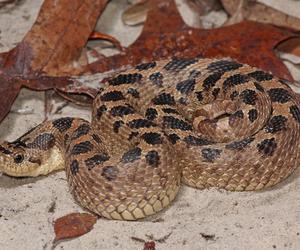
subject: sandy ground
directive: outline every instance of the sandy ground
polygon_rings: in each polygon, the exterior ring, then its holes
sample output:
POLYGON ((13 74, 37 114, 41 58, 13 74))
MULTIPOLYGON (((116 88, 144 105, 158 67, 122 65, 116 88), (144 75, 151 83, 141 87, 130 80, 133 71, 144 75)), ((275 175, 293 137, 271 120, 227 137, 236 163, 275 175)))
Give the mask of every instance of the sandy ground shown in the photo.
MULTIPOLYGON (((135 237, 147 240, 156 239, 156 249, 300 249, 300 173, 298 169, 292 176, 282 183, 271 189, 258 192, 233 193, 214 189, 206 190, 197 190, 183 186, 173 204, 162 212, 150 218, 136 222, 111 221, 99 218, 92 231, 81 237, 60 243, 55 249, 143 249, 143 244, 131 238, 135 237)), ((58 172, 46 177, 17 179, 4 176, 0 177, 0 250, 15 249, 51 249, 54 237, 53 226, 53 220, 70 213, 84 211, 74 201, 69 192, 64 172, 58 172)), ((44 119, 44 94, 23 89, 21 92, 10 113, 0 126, 0 139, 14 139, 44 119)), ((14 7, 0 10, 0 50, 4 51, 14 46, 32 25, 42 0, 27 0, 14 7)), ((121 2, 125 6, 125 1, 112 1, 110 9, 99 21, 103 31, 107 31, 114 35, 126 44, 130 44, 139 33, 141 27, 123 29, 119 18, 110 18, 112 11, 116 17, 121 2), (108 20, 114 20, 112 25, 108 20)), ((90 119, 89 109, 81 109, 69 104, 61 113, 52 117, 71 115, 90 119)), ((185 20, 192 23, 192 16, 184 7, 180 9, 186 14, 185 20)), ((59 100, 55 105, 59 105, 63 102, 59 100)))

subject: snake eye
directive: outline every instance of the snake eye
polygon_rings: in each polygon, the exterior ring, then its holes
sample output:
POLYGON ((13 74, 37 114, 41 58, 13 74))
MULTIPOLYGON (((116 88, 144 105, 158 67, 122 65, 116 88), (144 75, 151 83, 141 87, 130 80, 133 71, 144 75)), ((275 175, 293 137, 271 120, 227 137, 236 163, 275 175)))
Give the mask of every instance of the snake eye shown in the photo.
POLYGON ((18 154, 14 156, 14 162, 16 163, 20 163, 24 160, 24 156, 22 154, 18 154))

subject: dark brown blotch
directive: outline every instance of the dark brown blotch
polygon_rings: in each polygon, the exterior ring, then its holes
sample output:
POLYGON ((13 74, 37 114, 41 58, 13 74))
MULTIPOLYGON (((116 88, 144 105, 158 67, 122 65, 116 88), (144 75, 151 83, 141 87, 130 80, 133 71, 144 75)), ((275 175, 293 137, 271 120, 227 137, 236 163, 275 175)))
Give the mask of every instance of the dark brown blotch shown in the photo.
POLYGON ((172 116, 164 116, 163 119, 163 126, 164 126, 168 128, 177 129, 185 131, 189 131, 192 130, 192 126, 187 122, 183 120, 176 118, 172 116))
POLYGON ((109 155, 105 153, 101 153, 103 154, 97 154, 92 157, 89 158, 85 160, 85 163, 88 168, 88 170, 91 170, 92 169, 97 165, 101 164, 106 161, 110 159, 109 155))
POLYGON ((100 96, 100 100, 105 102, 114 101, 124 100, 125 98, 122 92, 120 91, 115 90, 113 91, 112 91, 105 93, 100 96))
POLYGON ((136 69, 140 71, 147 70, 148 70, 155 67, 156 66, 156 62, 154 60, 153 62, 143 63, 140 64, 135 67, 136 69))
POLYGON ((93 144, 89 141, 83 141, 85 142, 81 142, 73 146, 72 150, 71 151, 71 155, 76 155, 85 153, 90 152, 93 148, 93 144))
POLYGON ((268 133, 275 133, 286 129, 286 126, 287 118, 281 115, 277 115, 279 116, 273 116, 268 122, 265 128, 265 131, 268 133))
POLYGON ((146 154, 145 159, 146 157, 146 161, 149 165, 153 167, 157 167, 159 164, 160 157, 158 152, 154 150, 153 150, 151 151, 150 151, 146 154))
POLYGON ((124 163, 131 163, 139 159, 140 159, 141 153, 142 152, 141 148, 137 147, 132 149, 131 149, 124 153, 121 160, 124 163))
POLYGON ((113 86, 115 86, 125 84, 133 84, 137 82, 140 82, 143 77, 143 75, 138 73, 134 73, 132 74, 121 74, 109 80, 108 83, 113 86))
POLYGON ((194 88, 196 83, 195 79, 186 79, 188 80, 184 80, 180 82, 176 85, 176 89, 183 94, 187 94, 194 90, 194 88))
POLYGON ((213 143, 213 142, 207 139, 203 138, 190 135, 188 136, 183 139, 186 144, 193 146, 198 146, 209 145, 213 143))
POLYGON ((89 133, 90 129, 91 129, 89 124, 85 123, 83 124, 81 124, 74 132, 72 136, 72 140, 76 139, 84 135, 87 135, 89 133))
POLYGON ((205 161, 210 162, 214 162, 216 159, 220 157, 222 150, 218 149, 210 148, 205 148, 201 150, 202 154, 202 158, 203 157, 205 161))
POLYGON ((290 112, 295 120, 300 123, 300 110, 298 106, 296 105, 292 105, 292 107, 291 105, 289 109, 290 111, 290 112))
POLYGON ((162 138, 160 134, 159 133, 151 132, 146 132, 148 133, 144 133, 141 137, 145 142, 152 145, 161 144, 162 142, 162 138))
POLYGON ((32 143, 28 143, 27 146, 27 147, 32 148, 37 148, 41 150, 47 150, 51 148, 55 145, 55 138, 53 134, 49 133, 45 133, 37 136, 32 143))
POLYGON ((96 112, 96 116, 97 120, 99 120, 103 114, 107 109, 105 105, 101 105, 101 106, 97 108, 96 112))
POLYGON ((156 105, 175 105, 175 100, 173 96, 169 93, 162 93, 156 96, 156 97, 152 99, 152 103, 156 105))
POLYGON ((291 96, 288 90, 281 88, 274 88, 269 90, 268 89, 268 93, 270 97, 272 102, 274 102, 285 103, 291 100, 291 96))
POLYGON ((225 147, 226 149, 237 150, 241 150, 247 147, 251 144, 252 140, 253 142, 255 138, 254 137, 250 137, 239 141, 236 141, 226 145, 225 147))
POLYGON ((145 117, 149 120, 153 120, 157 117, 158 113, 156 109, 152 108, 148 108, 145 113, 145 117))
POLYGON ((116 133, 118 133, 120 128, 124 123, 122 120, 118 120, 120 121, 115 121, 113 124, 113 131, 116 133))
POLYGON ((258 111, 256 109, 252 109, 248 111, 248 119, 251 121, 249 122, 253 122, 257 119, 258 115, 258 111))
POLYGON ((207 69, 211 71, 225 72, 234 70, 239 68, 243 66, 243 65, 237 62, 229 60, 220 60, 213 62, 207 66, 207 69))
POLYGON ((73 160, 70 165, 71 174, 74 175, 76 175, 79 171, 79 164, 77 160, 73 160))
POLYGON ((65 132, 67 130, 71 128, 74 118, 69 117, 65 117, 63 118, 57 119, 52 122, 53 127, 57 129, 61 132, 65 132))
POLYGON ((196 58, 188 59, 176 58, 172 58, 164 67, 165 70, 170 71, 178 71, 182 70, 192 64, 196 63, 199 60, 196 58))
POLYGON ((255 105, 257 98, 257 93, 253 90, 249 89, 245 89, 247 90, 242 91, 240 95, 241 98, 244 103, 250 105, 255 105))
POLYGON ((95 141, 98 143, 102 143, 102 141, 100 137, 96 134, 92 134, 92 137, 94 140, 95 141))
POLYGON ((164 78, 162 74, 160 72, 156 72, 154 73, 149 76, 149 80, 154 84, 160 87, 163 85, 163 78, 164 78))
POLYGON ((114 166, 105 166, 102 171, 101 177, 102 176, 108 180, 108 181, 112 181, 116 179, 119 172, 118 168, 114 166))
POLYGON ((257 145, 258 151, 266 156, 272 156, 277 146, 277 144, 275 140, 275 138, 270 138, 272 139, 266 139, 261 142, 258 144, 257 145))

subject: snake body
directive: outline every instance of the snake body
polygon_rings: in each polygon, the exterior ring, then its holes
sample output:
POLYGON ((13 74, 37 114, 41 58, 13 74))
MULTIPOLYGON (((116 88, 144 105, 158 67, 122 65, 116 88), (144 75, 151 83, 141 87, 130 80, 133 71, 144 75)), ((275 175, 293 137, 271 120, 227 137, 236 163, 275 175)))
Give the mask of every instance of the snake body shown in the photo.
POLYGON ((3 142, 0 146, 0 171, 13 176, 35 176, 48 173, 53 170, 65 168, 70 189, 76 200, 84 207, 108 219, 135 220, 155 213, 168 206, 175 197, 180 186, 180 182, 200 189, 214 187, 235 191, 256 190, 274 185, 284 179, 293 172, 300 162, 300 110, 297 95, 289 88, 285 82, 262 70, 228 59, 213 59, 195 58, 187 59, 173 58, 165 60, 144 63, 104 81, 105 86, 98 94, 94 101, 92 119, 91 123, 82 119, 67 117, 45 122, 34 128, 13 142, 3 142))

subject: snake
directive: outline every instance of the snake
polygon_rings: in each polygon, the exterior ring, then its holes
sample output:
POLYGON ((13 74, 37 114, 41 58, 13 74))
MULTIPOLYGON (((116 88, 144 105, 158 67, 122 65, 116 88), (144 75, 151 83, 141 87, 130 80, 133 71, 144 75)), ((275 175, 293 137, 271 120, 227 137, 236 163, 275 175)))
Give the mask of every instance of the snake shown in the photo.
POLYGON ((91 122, 77 117, 66 117, 45 121, 12 142, 4 141, 0 143, 0 172, 14 177, 46 175, 53 171, 65 169, 70 191, 77 202, 84 208, 105 218, 120 220, 137 220, 154 214, 169 206, 176 196, 182 183, 194 188, 205 189, 213 187, 233 191, 253 191, 273 186, 288 177, 297 167, 300 161, 300 109, 298 95, 289 87, 288 82, 258 68, 238 62, 230 58, 185 58, 173 57, 166 59, 141 63, 122 72, 100 81, 102 85, 93 101, 91 122))

